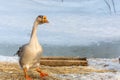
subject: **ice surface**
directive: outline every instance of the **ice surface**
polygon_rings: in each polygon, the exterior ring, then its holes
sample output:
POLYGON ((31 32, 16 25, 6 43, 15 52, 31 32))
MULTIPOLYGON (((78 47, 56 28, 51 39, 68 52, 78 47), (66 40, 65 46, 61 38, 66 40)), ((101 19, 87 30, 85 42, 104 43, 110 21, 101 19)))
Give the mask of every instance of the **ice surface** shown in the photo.
MULTIPOLYGON (((8 0, 3 0, 5 1, 1 1, 0 10, 0 30, 1 34, 0 35, 1 37, 0 42, 3 43, 3 42, 21 44, 28 42, 33 23, 34 20, 37 15, 47 15, 50 22, 50 23, 45 25, 41 25, 41 26, 38 32, 39 39, 41 43, 46 44, 68 45, 87 45, 95 43, 98 43, 102 41, 107 42, 115 41, 119 41, 120 40, 119 36, 120 36, 119 28, 120 30, 120 26, 119 20, 120 22, 120 17, 119 15, 110 15, 109 12, 108 8, 104 2, 104 0, 73 0, 75 1, 69 0, 65 0, 62 4, 61 0, 60 1, 56 0, 43 0, 45 1, 37 0, 25 0, 27 1, 22 0, 18 1, 16 0, 12 0, 12 1, 8 3, 8 0)), ((116 0, 115 3, 116 4, 117 14, 119 14, 119 10, 118 6, 119 0, 116 0)))

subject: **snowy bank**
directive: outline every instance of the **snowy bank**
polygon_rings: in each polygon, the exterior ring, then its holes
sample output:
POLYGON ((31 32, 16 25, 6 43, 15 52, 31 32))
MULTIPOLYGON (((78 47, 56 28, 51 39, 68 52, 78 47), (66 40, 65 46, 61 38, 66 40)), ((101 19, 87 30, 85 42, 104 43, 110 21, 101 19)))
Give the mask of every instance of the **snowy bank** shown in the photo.
MULTIPOLYGON (((88 59, 88 64, 90 64, 86 67, 82 66, 84 67, 80 66, 76 67, 75 66, 63 67, 56 67, 42 66, 43 68, 44 69, 50 73, 50 77, 51 76, 59 80, 59 79, 62 80, 97 80, 95 79, 100 80, 120 80, 120 65, 118 59, 118 58, 111 59, 99 58, 92 58, 88 59)), ((18 62, 18 58, 16 57, 10 57, 0 56, 0 62, 5 64, 6 65, 8 65, 8 64, 3 63, 5 62, 9 63, 9 66, 11 63, 12 65, 15 61, 15 65, 16 65, 16 62, 18 62)), ((17 70, 21 69, 20 68, 19 66, 17 70)), ((13 67, 16 67, 14 66, 11 68, 9 69, 13 69, 13 67)), ((54 80, 53 78, 52 80, 54 80)), ((22 72, 21 73, 22 75, 22 72)))

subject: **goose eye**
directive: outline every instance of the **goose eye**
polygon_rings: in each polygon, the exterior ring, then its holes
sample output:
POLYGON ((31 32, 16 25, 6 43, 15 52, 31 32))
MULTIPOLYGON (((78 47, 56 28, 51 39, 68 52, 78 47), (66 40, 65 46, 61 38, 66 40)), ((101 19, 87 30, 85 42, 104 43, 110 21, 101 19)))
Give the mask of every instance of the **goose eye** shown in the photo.
POLYGON ((45 17, 42 19, 47 19, 45 17))

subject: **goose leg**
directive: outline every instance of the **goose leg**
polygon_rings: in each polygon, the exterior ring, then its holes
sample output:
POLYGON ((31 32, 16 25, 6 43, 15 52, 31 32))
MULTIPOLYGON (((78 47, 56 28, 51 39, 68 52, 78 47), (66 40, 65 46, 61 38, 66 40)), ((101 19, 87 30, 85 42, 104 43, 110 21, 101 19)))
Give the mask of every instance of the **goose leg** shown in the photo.
POLYGON ((23 69, 26 80, 32 80, 32 78, 28 76, 30 75, 27 74, 27 68, 25 68, 23 69))
POLYGON ((36 70, 39 74, 40 72, 40 77, 44 77, 49 75, 48 74, 41 71, 40 68, 37 68, 36 70))

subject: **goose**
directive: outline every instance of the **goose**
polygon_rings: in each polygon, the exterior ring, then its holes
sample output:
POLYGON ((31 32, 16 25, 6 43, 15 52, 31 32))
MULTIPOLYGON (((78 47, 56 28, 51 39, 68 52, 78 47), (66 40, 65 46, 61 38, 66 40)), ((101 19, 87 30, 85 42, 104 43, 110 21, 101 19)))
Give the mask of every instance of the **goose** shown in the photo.
POLYGON ((39 15, 34 22, 32 30, 31 35, 29 42, 29 43, 26 44, 19 48, 19 49, 16 54, 17 56, 18 54, 19 59, 19 63, 21 67, 23 70, 25 79, 28 80, 32 80, 32 79, 28 74, 28 72, 29 68, 34 67, 32 66, 36 65, 36 70, 40 75, 40 77, 48 76, 48 74, 43 72, 42 70, 41 72, 40 65, 40 58, 43 51, 41 45, 39 43, 37 35, 37 31, 38 25, 44 24, 45 23, 49 23, 46 16, 42 15, 39 15))

